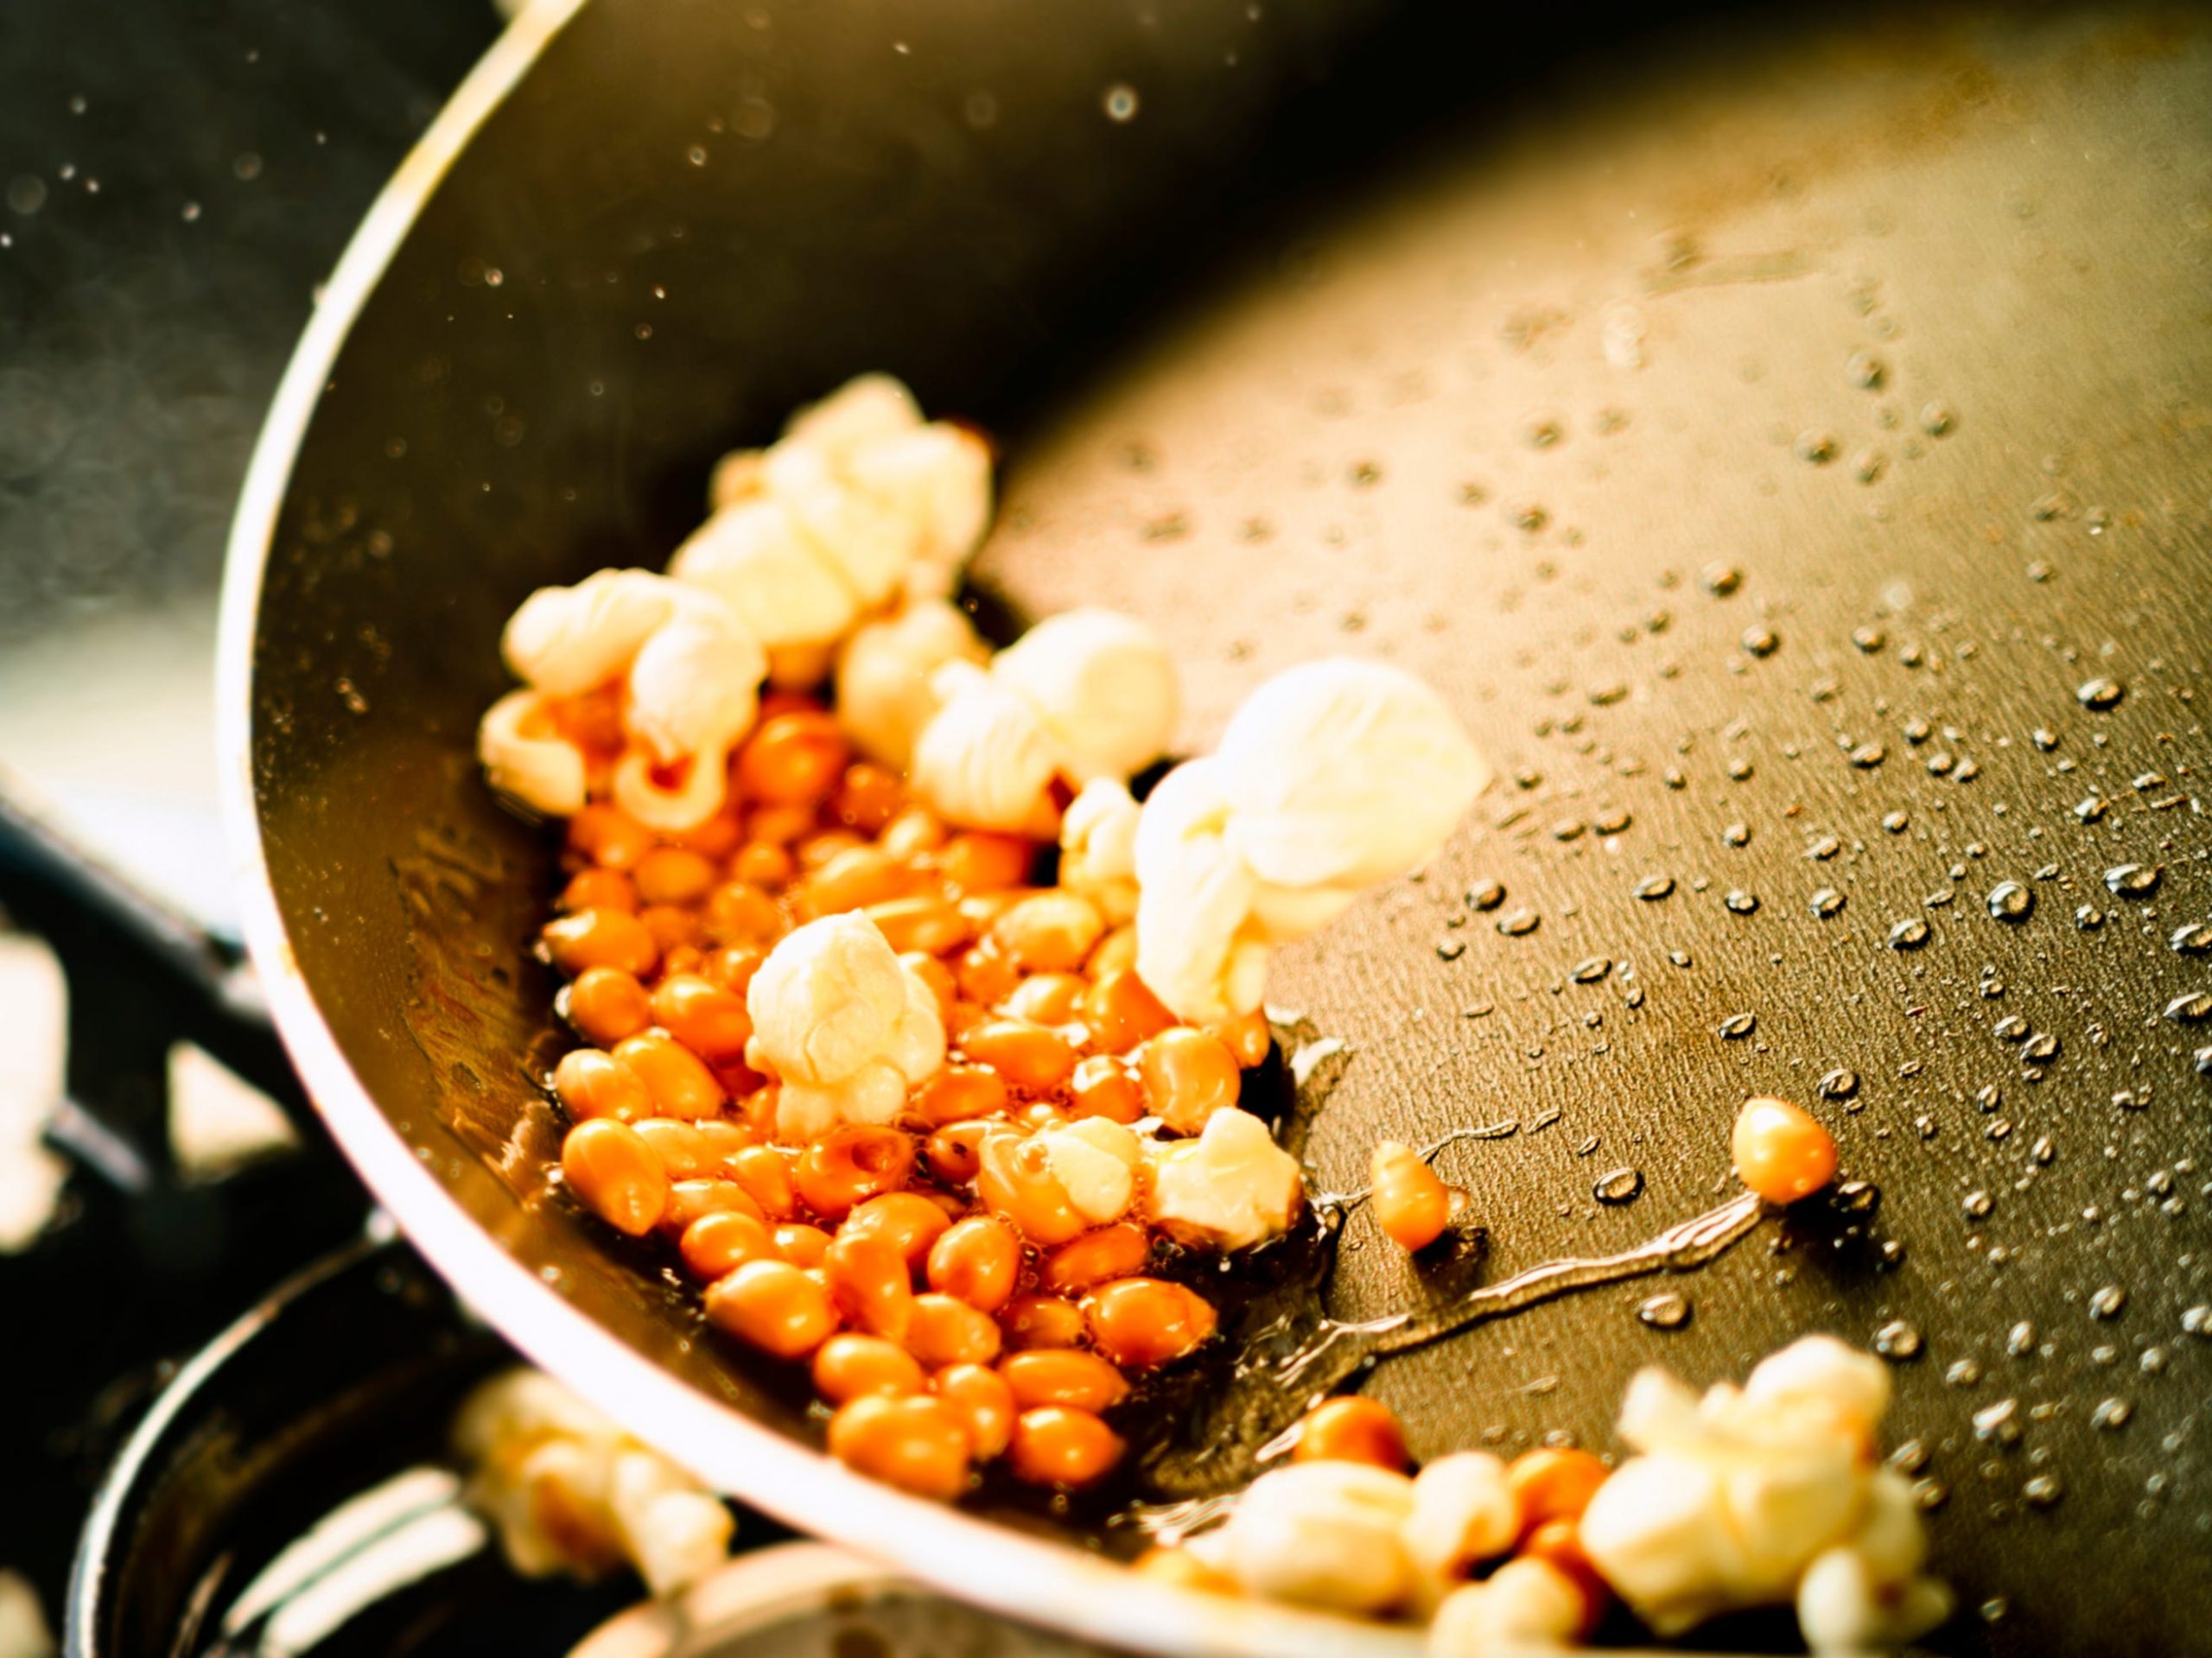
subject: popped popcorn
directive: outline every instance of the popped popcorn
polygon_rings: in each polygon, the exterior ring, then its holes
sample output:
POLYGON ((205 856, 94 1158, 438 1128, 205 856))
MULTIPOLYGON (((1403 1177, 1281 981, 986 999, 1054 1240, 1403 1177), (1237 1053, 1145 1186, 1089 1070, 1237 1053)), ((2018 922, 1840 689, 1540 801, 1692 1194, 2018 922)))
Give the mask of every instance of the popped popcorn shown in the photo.
POLYGON ((718 463, 710 488, 712 515, 671 559, 670 575, 719 592, 734 604, 767 646, 772 679, 786 686, 815 683, 827 672, 839 641, 867 617, 900 596, 938 599, 949 593, 988 525, 991 507, 991 461, 988 447, 972 433, 945 422, 925 423, 910 392, 888 375, 862 375, 788 422, 783 438, 766 450, 734 452, 718 463))
POLYGON ((1192 1245, 1235 1252, 1287 1231, 1303 1201, 1302 1173, 1297 1159, 1276 1145, 1266 1124, 1250 1114, 1231 1107, 1213 1113, 1197 1138, 1167 1142, 1147 1142, 1145 1151, 1153 1168, 1148 1213, 1154 1223, 1176 1238, 1192 1245))
POLYGON ((760 644, 734 608, 713 596, 641 570, 603 570, 569 588, 543 588, 527 598, 507 624, 502 645, 509 666, 530 688, 499 699, 480 722, 479 753, 494 785, 537 810, 571 816, 584 805, 593 778, 588 757, 554 720, 552 699, 594 692, 627 677, 621 720, 627 743, 611 773, 611 791, 619 804, 651 827, 672 830, 691 828, 720 808, 727 789, 722 770, 729 751, 753 723, 766 661, 760 644), (684 775, 672 790, 658 781, 659 770, 681 765, 684 775))
POLYGON ((882 764, 903 772, 909 765, 916 740, 940 706, 933 676, 947 662, 981 663, 988 654, 965 614, 943 600, 925 599, 911 603, 889 617, 861 625, 844 643, 836 660, 835 680, 836 715, 862 751, 882 764))
POLYGON ((535 810, 553 816, 571 816, 582 809, 588 799, 588 764, 582 750, 560 733, 550 714, 551 699, 536 689, 521 689, 502 696, 481 716, 478 741, 479 757, 492 788, 535 810))
POLYGON ((1521 1557, 1507 1561, 1484 1581, 1464 1585, 1447 1596, 1437 1609, 1430 1626, 1427 1648, 1432 1658, 1486 1658, 1487 1655, 1573 1643, 1587 1621, 1588 1602, 1582 1587, 1558 1567, 1540 1558, 1521 1557))
POLYGON ((535 1577, 563 1572, 589 1579, 627 1562, 636 1568, 656 1598, 673 1594, 725 1562, 735 1524, 728 1507, 677 1466, 634 1439, 543 1373, 518 1366, 482 1382, 463 1401, 452 1429, 455 1449, 473 1467, 467 1490, 470 1502, 494 1524, 508 1561, 518 1572, 535 1577))
POLYGON ((1879 1362, 1824 1335, 1805 1337, 1761 1362, 1741 1388, 1718 1383, 1700 1398, 1664 1371, 1646 1369, 1632 1380, 1621 1408, 1621 1436, 1639 1452, 1601 1486, 1582 1520, 1582 1542, 1592 1561, 1641 1617, 1662 1635, 1677 1634, 1719 1612, 1796 1598, 1813 1562, 1835 1549, 1850 1549, 1859 1566, 1829 1566, 1814 1586, 1815 1617, 1840 1628, 1869 1602, 1846 1593, 1858 1569, 1881 1604, 1928 1610, 1936 1596, 1914 1586, 1924 1554, 1916 1509, 1897 1501, 1896 1477, 1879 1470, 1876 1433, 1890 1394, 1889 1376, 1879 1362))
POLYGON ((1043 1133, 1046 1165, 1073 1209, 1092 1225, 1103 1225, 1119 1219, 1129 1208, 1135 1196, 1135 1175, 1143 1160, 1141 1142, 1127 1127, 1092 1116, 1043 1133))
POLYGON ((1110 927, 1126 924, 1134 918, 1139 897, 1135 873, 1135 837, 1141 810, 1124 782, 1114 778, 1097 778, 1084 785, 1063 816, 1060 831, 1060 885, 1092 899, 1110 927))
POLYGON ((918 796, 949 820, 971 827, 1050 835, 1058 816, 1048 790, 1057 778, 1077 788, 1099 778, 1125 780, 1164 753, 1173 735, 1180 704, 1173 665, 1159 641, 1143 624, 1106 610, 1082 609, 1047 618, 982 667, 956 662, 940 670, 932 687, 941 703, 915 744, 911 771, 918 796))
POLYGON ((1222 1566, 1248 1593, 1343 1612, 1375 1615, 1399 1606, 1413 1591, 1414 1571, 1401 1541, 1402 1529, 1414 1509, 1414 1482, 1402 1474, 1355 1462, 1317 1461, 1291 1464, 1263 1474, 1242 1495, 1222 1529, 1192 1544, 1202 1558, 1222 1566))
POLYGON ((1260 688, 1231 721, 1217 754, 1177 767, 1147 800, 1136 835, 1138 972, 1165 1003, 1184 1019, 1214 1023, 1258 1007, 1271 949, 1315 931, 1338 916, 1365 887, 1404 873, 1435 853, 1491 774, 1441 699, 1403 670, 1370 662, 1334 658, 1292 669, 1260 688))
POLYGON ((910 1089, 938 1070, 944 1059, 946 1041, 935 994, 893 951, 874 923, 861 914, 839 912, 804 924, 783 937, 752 978, 746 998, 754 1032, 747 1047, 747 1062, 778 1077, 777 1134, 785 1143, 802 1144, 841 1122, 885 1123, 904 1110, 910 1089))
POLYGON ((1412 1506, 1401 1530, 1401 1540, 1426 1601, 1433 1605, 1465 1578, 1473 1566, 1508 1552, 1516 1540, 1522 1518, 1502 1460, 1485 1452, 1468 1452, 1447 1455, 1425 1465, 1414 1477, 1412 1506))

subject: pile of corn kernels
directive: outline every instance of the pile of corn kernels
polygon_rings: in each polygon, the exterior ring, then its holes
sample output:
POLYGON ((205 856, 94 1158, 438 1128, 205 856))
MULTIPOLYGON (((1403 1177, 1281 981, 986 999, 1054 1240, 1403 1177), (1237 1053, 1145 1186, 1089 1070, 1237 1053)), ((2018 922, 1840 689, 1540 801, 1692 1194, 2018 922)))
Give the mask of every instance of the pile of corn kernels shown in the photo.
MULTIPOLYGON (((567 825, 568 882, 543 943, 568 982, 558 1007, 587 1043, 562 1058, 551 1083, 573 1121, 563 1146, 563 1178, 578 1201, 620 1232, 664 1236, 705 1292, 706 1315, 718 1329, 779 1359, 810 1363, 840 1458, 906 1490, 948 1499, 965 1490, 973 1464, 1004 1458, 1017 1479, 1064 1490, 1092 1484, 1116 1465, 1123 1447, 1102 1414, 1129 1392, 1131 1376, 1183 1356, 1213 1333, 1214 1310, 1192 1290, 1145 1273, 1158 1237, 1132 1178, 1116 1217, 1074 1206, 1047 1136, 1089 1122, 1122 1128, 1148 1117, 1192 1134, 1238 1101, 1242 1071, 1267 1057, 1269 1032, 1257 1015, 1203 1029, 1177 1022, 1135 976, 1134 934, 1079 893, 1029 884, 1041 847, 1010 835, 948 829, 881 767, 854 759, 834 718, 804 697, 772 695, 733 764, 737 798, 696 830, 657 835, 606 802, 587 805, 567 825), (889 1123, 842 1123, 801 1146, 778 1143, 776 1082, 748 1064, 748 987, 775 945, 798 925, 846 912, 864 916, 934 995, 950 1052, 889 1123)), ((557 711, 564 729, 588 744, 605 711, 590 699, 557 711)))
MULTIPOLYGON (((479 742, 495 786, 565 826, 564 886, 543 950, 567 979, 557 1007, 582 1039, 547 1081, 569 1117, 560 1175, 576 1201, 620 1233, 667 1241, 718 1331, 775 1360, 807 1367, 842 1462, 917 1496, 957 1499, 987 1464, 1055 1493, 1097 1485, 1125 1453, 1110 1414, 1147 1376, 1214 1338, 1217 1314, 1200 1293, 1153 1270, 1166 1247, 1233 1253, 1284 1233, 1303 1204, 1302 1171, 1239 1099, 1271 1042, 1259 1005, 1269 953, 1434 854, 1489 772, 1434 693, 1393 668, 1346 661, 1306 664, 1260 688, 1210 756, 1177 766, 1139 806, 1126 786, 1170 741, 1178 701, 1172 664, 1141 623, 1095 610, 1054 617, 994 657, 944 594, 988 519, 988 455, 968 433, 922 417, 897 383, 867 376, 717 470, 715 514, 660 575, 617 570, 532 596, 507 630, 506 655, 526 684, 487 713, 479 742)), ((1616 1593, 1662 1634, 1731 1608, 1796 1598, 1807 1637, 1823 1650, 1909 1637, 1947 1610, 1911 1511, 1874 1457, 1887 1382, 1875 1362, 1812 1337, 1699 1400, 1656 1371, 1631 1385, 1621 1432, 1642 1453, 1618 1473, 1582 1451, 1451 1454, 1409 1474, 1403 1436, 1385 1408, 1359 1397, 1324 1401, 1220 1528, 1138 1563, 1174 1582, 1356 1613, 1429 1617, 1435 1651, 1463 1658, 1502 1642, 1582 1640, 1616 1593), (1747 1445, 1763 1446, 1758 1479, 1721 1474, 1747 1445), (1759 1534, 1764 1503, 1796 1528, 1759 1534)), ((1778 1205, 1829 1184, 1836 1147, 1817 1121, 1784 1101, 1751 1100, 1731 1144, 1744 1183, 1778 1205)), ((1371 1203, 1382 1231, 1408 1253, 1426 1249, 1458 1222, 1465 1203, 1411 1147, 1383 1141, 1371 1158, 1371 1203)))

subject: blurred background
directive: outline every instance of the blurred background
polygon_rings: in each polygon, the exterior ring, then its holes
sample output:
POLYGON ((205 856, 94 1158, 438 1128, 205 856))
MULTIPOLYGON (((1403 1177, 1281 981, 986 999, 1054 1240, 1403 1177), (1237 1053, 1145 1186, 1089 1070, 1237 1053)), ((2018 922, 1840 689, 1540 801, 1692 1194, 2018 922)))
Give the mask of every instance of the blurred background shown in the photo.
MULTIPOLYGON (((19 1247, 59 1197, 64 1210, 35 1250, 0 1255, 0 1306, 48 1344, 37 1365, 14 1367, 16 1408, 0 1431, 0 1566, 24 1574, 53 1620, 93 1480, 170 1363, 224 1326, 289 1266, 359 1231, 365 1205, 333 1153, 250 1169, 219 1148, 187 1145, 175 1169, 165 1159, 172 1078, 248 1138, 289 1131, 207 1056, 211 1048, 296 1105, 226 955, 50 855, 54 830, 220 940, 232 935, 232 907, 214 786, 213 670, 217 593, 228 518, 264 410, 324 279, 377 190, 500 24, 477 0, 23 0, 0 9, 0 912, 22 929, 0 935, 0 1229, 19 1247), (57 1088, 84 1109, 60 1118, 60 1155, 36 1146, 37 1118, 57 1088)), ((14 1594, 0 1598, 0 1651, 20 1632, 14 1594)))

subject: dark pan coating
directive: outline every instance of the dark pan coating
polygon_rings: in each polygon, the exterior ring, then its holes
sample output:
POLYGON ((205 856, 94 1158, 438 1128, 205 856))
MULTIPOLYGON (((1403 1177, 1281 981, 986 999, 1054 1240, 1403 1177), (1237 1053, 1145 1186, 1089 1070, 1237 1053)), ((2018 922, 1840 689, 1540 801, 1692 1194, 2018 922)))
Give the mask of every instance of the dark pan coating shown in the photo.
MULTIPOLYGON (((1835 1128, 1856 1204, 1763 1229, 1697 1274, 1593 1292, 1383 1363, 1366 1385, 1407 1418, 1415 1453, 1564 1434, 1601 1446, 1626 1375, 1653 1361, 1704 1382, 1814 1327, 1896 1354, 1894 1435, 1923 1447, 1936 1553, 1970 1609, 1941 1645, 2016 1652, 2186 1650, 2212 1610, 2202 1413, 2212 1389, 2212 1091, 2188 994, 2212 988, 2208 829, 2212 333, 2204 318, 2212 51, 2198 19, 1894 22, 1878 36, 1721 41, 1711 18, 1591 55, 1420 12, 1369 35, 1363 16, 1273 3, 1075 14, 1048 51, 1021 7, 772 9, 594 1, 487 126, 413 231, 352 335, 302 449, 271 553, 257 645, 253 763, 271 877, 302 969, 354 1069, 469 1212, 628 1341, 769 1420, 795 1426, 804 1394, 700 1341, 686 1299, 537 1185, 558 1131, 531 1079, 555 1049, 549 975, 525 953, 550 877, 546 844, 485 797, 469 753, 475 715, 504 685, 493 641, 523 592, 611 562, 658 563, 696 516, 710 460, 856 369, 886 367, 1007 443, 1007 513, 975 576, 994 614, 1104 601, 1154 619, 1186 665, 1194 746, 1266 671, 1325 651, 1389 653, 1447 691, 1503 772, 1438 866, 1282 959, 1274 998, 1351 1046, 1309 1148, 1325 1184, 1355 1185, 1369 1143, 1510 1120, 1518 1131, 1443 1153, 1484 1229, 1459 1269, 1493 1280, 1555 1255, 1622 1249, 1726 1196, 1727 1122, 1748 1092, 1792 1096, 1835 1128)), ((1356 1217, 1329 1298, 1344 1317, 1401 1305, 1421 1286, 1356 1217)))

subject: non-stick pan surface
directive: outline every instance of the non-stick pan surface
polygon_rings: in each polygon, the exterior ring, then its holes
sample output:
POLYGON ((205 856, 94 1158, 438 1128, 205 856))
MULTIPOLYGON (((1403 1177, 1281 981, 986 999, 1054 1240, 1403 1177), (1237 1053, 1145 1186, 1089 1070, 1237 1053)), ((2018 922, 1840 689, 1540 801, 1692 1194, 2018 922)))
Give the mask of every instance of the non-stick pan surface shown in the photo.
MULTIPOLYGON (((1001 1606, 1153 1648, 1344 1650, 1337 1630, 1260 1607, 1179 1602, 1023 1532, 1098 1539, 1092 1516, 957 1520, 861 1483, 815 1457, 794 1389, 708 1335, 668 1275, 584 1223, 543 1181, 559 1129, 533 1081, 558 1045, 531 941, 552 875, 547 843, 483 792, 469 751, 476 713, 500 690, 497 628, 525 590, 608 563, 658 563, 696 516, 711 459, 854 371, 887 367, 1006 443, 1005 511, 972 576, 990 615, 1103 601, 1150 617, 1185 664, 1192 748, 1268 670, 1322 651, 1386 654, 1438 683, 1499 762, 1502 778, 1436 865, 1281 959, 1273 997, 1348 1049, 1310 1145, 1323 1184, 1351 1184, 1370 1141, 1510 1121, 1516 1131, 1446 1153, 1484 1223, 1481 1274, 1635 1243, 1726 1191, 1726 1126, 1746 1092, 1798 1097, 1835 1128, 1862 1209, 1846 1226, 1770 1223, 1694 1277, 1586 1293, 1382 1366, 1365 1385, 1407 1417, 1417 1453, 1563 1435, 1603 1447, 1627 1375, 1650 1362, 1707 1382, 1815 1327, 1889 1350, 1942 1565, 1967 1598, 1943 1648, 2055 1653, 2191 1650, 2212 1613, 2212 1502, 2200 1437, 2212 1369, 2212 1093, 2195 993, 2212 993, 2212 833, 2204 827, 2212 492, 2212 41, 2200 16, 2139 11, 1891 21, 1869 33, 1694 17, 1596 50, 1437 10, 1242 4, 1068 8, 734 5, 597 0, 524 23, 444 117, 338 272, 264 438, 234 543, 226 669, 240 823, 257 855, 255 941, 286 1036, 341 1142, 427 1255, 518 1343, 672 1451, 769 1509, 1001 1606)), ((1356 1219, 1327 1294, 1342 1314, 1402 1305, 1420 1287, 1356 1219)))

